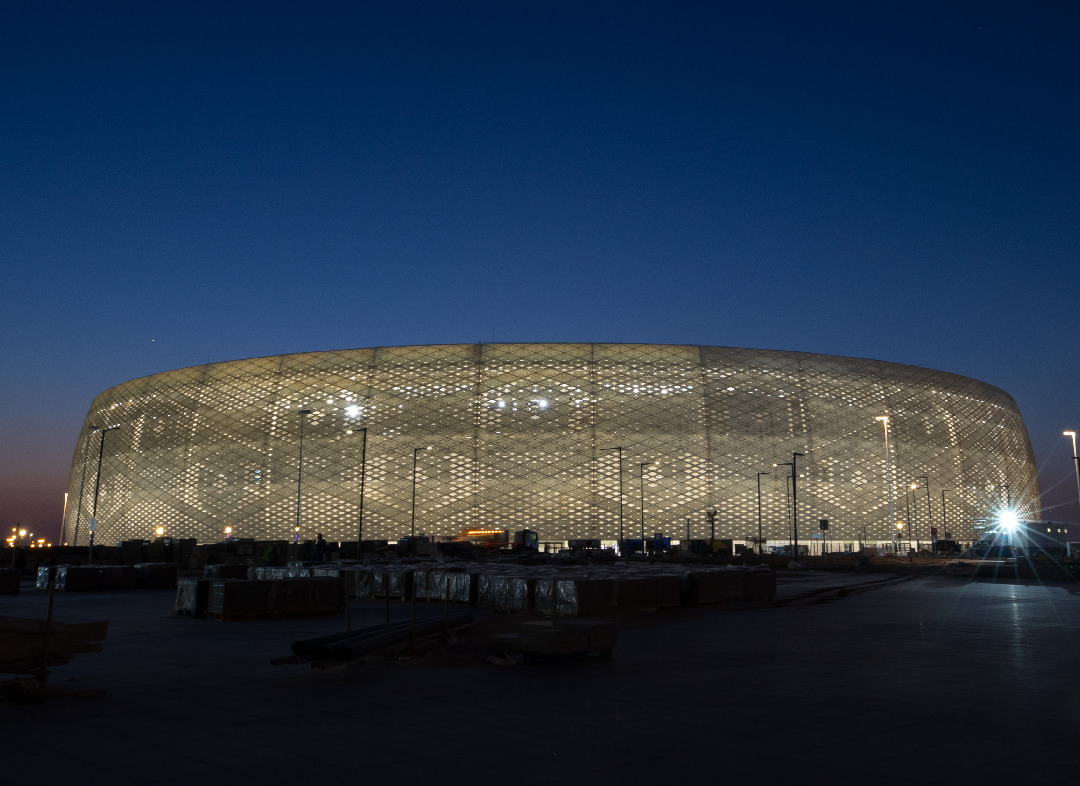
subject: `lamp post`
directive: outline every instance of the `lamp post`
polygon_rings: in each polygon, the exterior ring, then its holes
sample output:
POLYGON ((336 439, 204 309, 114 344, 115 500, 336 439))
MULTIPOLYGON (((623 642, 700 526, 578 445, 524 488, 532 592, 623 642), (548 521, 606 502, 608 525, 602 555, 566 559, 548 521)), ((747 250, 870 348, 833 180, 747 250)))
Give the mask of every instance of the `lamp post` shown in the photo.
POLYGON ((644 496, 644 477, 645 469, 652 462, 641 462, 640 467, 640 525, 642 545, 642 553, 645 553, 644 523, 645 519, 644 496))
MULTIPOLYGON (((77 547, 77 539, 78 535, 85 480, 90 439, 89 432, 88 434, 84 446, 84 463, 80 485, 80 489, 77 507, 77 512, 72 545, 77 547)), ((90 432, 97 431, 99 427, 92 424, 88 427, 90 432)))
POLYGON ((762 505, 761 482, 761 477, 771 474, 768 472, 757 472, 757 497, 758 519, 758 541, 759 561, 763 556, 762 518, 762 505))
POLYGON ((878 416, 874 419, 883 423, 884 429, 885 441, 887 486, 888 492, 890 530, 894 548, 894 554, 897 550, 897 536, 895 528, 892 525, 895 520, 893 501, 891 462, 889 447, 889 416, 878 416))
POLYGON ((705 511, 706 518, 710 528, 710 555, 714 553, 715 529, 715 520, 717 513, 716 509, 710 508, 705 511))
POLYGON ((297 499, 296 508, 295 531, 297 534, 297 543, 300 524, 301 494, 304 426, 306 416, 313 412, 309 409, 299 409, 300 421, 298 468, 297 499))
POLYGON ((99 457, 96 474, 94 495, 93 500, 90 527, 88 561, 92 563, 92 556, 95 533, 97 525, 96 516, 96 511, 99 494, 104 442, 106 434, 110 431, 120 429, 119 425, 102 429, 99 444, 99 457))
POLYGON ((925 484, 927 504, 928 508, 927 521, 927 526, 930 532, 933 533, 932 516, 932 510, 930 496, 929 481, 927 476, 918 476, 915 480, 923 480, 925 484))
POLYGON ((912 506, 913 511, 911 515, 913 531, 909 531, 909 550, 911 539, 914 536, 916 544, 916 551, 918 548, 917 507, 918 507, 916 495, 915 493, 918 488, 918 484, 912 482, 910 485, 911 492, 912 506))
POLYGON ((804 457, 803 453, 793 452, 792 471, 792 500, 793 528, 794 546, 795 556, 792 558, 797 560, 799 554, 797 528, 797 505, 796 482, 797 474, 796 467, 797 457, 804 457))
POLYGON ((413 455, 412 482, 411 526, 410 531, 411 536, 415 537, 415 520, 416 498, 417 474, 417 457, 419 452, 426 450, 430 450, 431 446, 414 448, 413 455))
POLYGON ((600 450, 613 450, 618 452, 619 470, 619 535, 618 550, 621 555, 624 534, 623 527, 623 512, 624 508, 623 485, 623 448, 620 446, 609 448, 600 448, 600 450))
POLYGON ((1078 496, 1078 502, 1080 502, 1080 458, 1077 454, 1077 443, 1076 438, 1077 436, 1075 431, 1064 431, 1063 435, 1071 437, 1073 449, 1073 455, 1076 473, 1078 496))
POLYGON ((946 508, 946 489, 941 489, 942 509, 942 534, 945 539, 948 539, 947 525, 946 508))
MULTIPOLYGON (((785 477, 785 492, 788 496, 788 503, 790 503, 790 485, 791 475, 785 477)), ((774 463, 772 468, 776 468, 780 466, 791 466, 794 471, 794 467, 792 462, 783 462, 781 463, 774 463)), ((791 537, 791 530, 789 527, 789 548, 793 548, 791 537)), ((785 513, 788 513, 788 508, 786 506, 785 513)))
POLYGON ((366 468, 366 457, 367 427, 357 429, 362 432, 362 450, 359 505, 358 520, 358 558, 362 557, 362 540, 363 518, 364 491, 366 468))

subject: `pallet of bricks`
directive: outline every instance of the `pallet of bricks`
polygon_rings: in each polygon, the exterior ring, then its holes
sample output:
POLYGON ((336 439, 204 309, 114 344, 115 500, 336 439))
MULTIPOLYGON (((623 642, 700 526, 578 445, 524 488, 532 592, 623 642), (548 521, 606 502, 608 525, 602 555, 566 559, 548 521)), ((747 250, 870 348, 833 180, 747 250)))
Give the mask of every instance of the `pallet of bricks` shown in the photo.
POLYGON ((210 581, 207 602, 207 614, 220 621, 264 619, 277 619, 290 616, 305 616, 336 613, 342 608, 343 594, 341 579, 333 577, 311 577, 262 580, 216 579, 210 581))

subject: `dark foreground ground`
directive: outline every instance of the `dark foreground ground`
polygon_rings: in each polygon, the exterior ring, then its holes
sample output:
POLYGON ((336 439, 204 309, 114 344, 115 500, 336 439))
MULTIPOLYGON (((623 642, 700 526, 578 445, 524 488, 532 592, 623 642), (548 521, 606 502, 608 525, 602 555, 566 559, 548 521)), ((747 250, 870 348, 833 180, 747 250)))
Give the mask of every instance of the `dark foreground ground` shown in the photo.
MULTIPOLYGON (((171 616, 175 590, 56 594, 56 617, 66 621, 111 620, 104 652, 84 654, 51 672, 50 686, 73 691, 105 689, 104 697, 51 696, 38 705, 0 704, 2 784, 259 784, 300 783, 651 784, 708 779, 715 783, 1072 784, 1080 767, 1080 585, 922 577, 862 590, 859 584, 888 577, 780 576, 779 607, 718 606, 621 616, 613 661, 502 666, 484 662, 483 635, 509 622, 485 613, 457 645, 405 661, 388 657, 334 670, 270 665, 270 659, 288 654, 292 640, 343 630, 345 616, 228 623, 171 616), (850 593, 810 593, 847 582, 850 593)), ((0 614, 43 617, 47 595, 25 587, 19 596, 0 596, 0 614)), ((383 622, 384 604, 353 601, 353 627, 383 622)), ((407 619, 409 605, 396 602, 393 616, 407 619)), ((439 607, 420 605, 421 615, 439 615, 439 607)))

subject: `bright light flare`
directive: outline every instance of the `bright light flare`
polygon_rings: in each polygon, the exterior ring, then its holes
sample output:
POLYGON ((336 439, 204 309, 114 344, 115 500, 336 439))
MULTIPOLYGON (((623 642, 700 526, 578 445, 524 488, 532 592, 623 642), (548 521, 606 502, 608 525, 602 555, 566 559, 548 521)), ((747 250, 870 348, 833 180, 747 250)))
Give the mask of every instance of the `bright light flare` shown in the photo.
POLYGON ((1019 519, 1017 513, 1012 510, 1003 510, 999 516, 999 522, 1002 528, 1010 532, 1016 531, 1019 525, 1019 519))

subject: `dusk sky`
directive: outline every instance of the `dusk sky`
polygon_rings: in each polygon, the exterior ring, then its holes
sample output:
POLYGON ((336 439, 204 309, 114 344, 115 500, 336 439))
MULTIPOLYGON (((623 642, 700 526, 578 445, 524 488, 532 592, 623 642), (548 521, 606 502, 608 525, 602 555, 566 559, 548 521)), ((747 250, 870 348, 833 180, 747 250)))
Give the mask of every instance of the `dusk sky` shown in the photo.
POLYGON ((1040 467, 1045 519, 1080 522, 1071 444, 1061 431, 1080 430, 1080 5, 1072 2, 403 2, 75 2, 0 3, 0 531, 20 523, 57 538, 67 476, 83 419, 95 395, 125 380, 185 366, 280 353, 392 345, 473 342, 650 342, 799 350, 907 363, 966 375, 1002 388, 1019 402, 1040 467))

